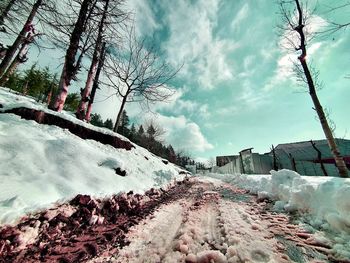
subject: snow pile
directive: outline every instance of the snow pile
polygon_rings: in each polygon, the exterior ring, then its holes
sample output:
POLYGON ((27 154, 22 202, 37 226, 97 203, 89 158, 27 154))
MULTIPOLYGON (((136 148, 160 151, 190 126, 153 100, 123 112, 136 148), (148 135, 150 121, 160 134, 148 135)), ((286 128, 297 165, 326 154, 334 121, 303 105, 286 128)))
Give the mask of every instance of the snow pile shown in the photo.
MULTIPOLYGON (((21 216, 28 212, 32 212, 40 208, 46 207, 57 201, 63 201, 71 198, 80 193, 101 197, 122 192, 134 191, 134 193, 141 193, 153 187, 158 188, 170 183, 177 179, 183 179, 185 174, 180 174, 181 169, 170 163, 164 164, 162 160, 141 147, 137 146, 129 151, 122 149, 116 149, 109 145, 105 145, 92 140, 84 140, 63 129, 53 126, 39 124, 33 121, 24 120, 13 114, 0 114, 0 223, 13 223, 21 216)), ((0 103, 5 108, 16 105, 18 106, 24 104, 29 107, 36 102, 24 97, 11 94, 0 88, 0 103)), ((95 128, 91 125, 84 123, 92 129, 102 130, 107 133, 113 133, 104 128, 95 128)), ((67 119, 74 117, 65 115, 67 119)))
POLYGON ((271 175, 242 175, 238 174, 234 175, 210 175, 217 178, 221 177, 225 181, 251 191, 253 193, 257 194, 259 199, 271 199, 276 201, 274 207, 276 210, 297 211, 314 216, 313 224, 327 228, 331 228, 343 232, 350 233, 350 179, 337 178, 333 177, 314 177, 302 176, 293 171, 283 169, 279 171, 271 171, 271 175))
POLYGON ((257 195, 259 200, 269 199, 275 201, 274 205, 274 209, 279 211, 298 212, 302 214, 301 221, 309 224, 309 230, 313 232, 319 230, 326 231, 329 238, 333 239, 336 244, 333 248, 338 254, 350 258, 350 179, 346 179, 333 177, 318 177, 302 176, 295 172, 286 169, 278 171, 271 171, 269 175, 245 175, 237 174, 233 175, 209 174, 210 177, 219 178, 224 181, 248 190, 257 195))
POLYGON ((18 108, 23 107, 45 112, 59 117, 67 120, 71 122, 90 129, 97 131, 101 133, 115 136, 120 138, 125 141, 130 141, 129 139, 108 129, 95 126, 89 124, 76 118, 74 114, 71 112, 63 110, 62 112, 58 112, 48 109, 47 104, 37 102, 34 98, 28 96, 24 96, 6 88, 0 87, 0 105, 2 105, 0 111, 5 111, 10 110, 14 108, 18 108))

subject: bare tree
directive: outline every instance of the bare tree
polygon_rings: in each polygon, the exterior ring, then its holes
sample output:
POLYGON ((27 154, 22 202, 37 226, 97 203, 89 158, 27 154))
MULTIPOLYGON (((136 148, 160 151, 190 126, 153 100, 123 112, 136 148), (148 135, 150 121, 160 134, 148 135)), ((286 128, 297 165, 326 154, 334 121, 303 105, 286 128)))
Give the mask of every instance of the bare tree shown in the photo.
MULTIPOLYGON (((72 80, 74 80, 81 66, 81 62, 84 55, 87 49, 87 39, 85 42, 82 49, 80 44, 83 33, 86 32, 87 26, 88 28, 88 23, 93 13, 94 8, 97 0, 83 0, 81 3, 78 15, 77 14, 76 22, 74 23, 72 32, 69 34, 70 38, 69 44, 66 53, 62 71, 59 84, 59 93, 53 106, 53 110, 60 111, 63 109, 64 105, 68 92, 69 87, 72 80)), ((59 28, 56 23, 55 27, 59 28)))
MULTIPOLYGON (((154 120, 156 119, 149 119, 147 120, 146 120, 143 126, 144 126, 147 133, 150 131, 151 131, 151 136, 153 139, 159 142, 164 143, 164 136, 166 135, 166 131, 159 123, 154 120)), ((150 137, 150 134, 148 134, 149 135, 150 137)))
POLYGON ((90 118, 92 110, 92 105, 94 102, 94 100, 97 89, 99 89, 99 80, 100 76, 104 63, 106 52, 106 44, 107 43, 103 42, 101 50, 100 58, 99 59, 95 77, 88 103, 87 110, 84 119, 88 122, 90 122, 90 118))
POLYGON ((2 33, 2 42, 6 36, 7 38, 17 36, 20 30, 19 28, 27 18, 33 5, 33 0, 2 0, 0 3, 0 33, 2 33))
POLYGON ((105 36, 109 34, 113 34, 113 38, 117 39, 115 32, 117 32, 116 26, 117 28, 127 17, 127 13, 122 10, 121 6, 125 0, 105 0, 101 8, 101 11, 98 10, 99 6, 96 6, 97 11, 95 12, 100 13, 100 17, 98 21, 97 20, 98 28, 97 33, 95 41, 95 45, 92 57, 91 62, 86 81, 85 86, 81 93, 81 100, 77 109, 76 116, 80 119, 85 118, 86 114, 86 109, 90 94, 96 74, 98 65, 101 55, 102 43, 107 41, 110 43, 111 36, 105 36))
POLYGON ((121 103, 113 131, 117 131, 125 104, 129 102, 144 102, 148 105, 157 101, 163 101, 169 98, 173 93, 171 89, 166 84, 175 77, 179 69, 174 69, 170 64, 163 60, 154 44, 148 45, 146 39, 140 40, 136 39, 133 27, 129 32, 127 37, 127 41, 125 45, 114 51, 107 61, 106 76, 109 81, 104 83, 116 89, 118 94, 121 98, 121 103))
POLYGON ((86 103, 88 102, 89 98, 88 98, 96 73, 98 63, 101 51, 102 43, 102 38, 104 29, 105 21, 106 19, 109 6, 109 0, 105 0, 103 9, 100 22, 99 21, 98 32, 96 42, 92 59, 85 86, 81 93, 81 99, 77 110, 76 115, 79 119, 83 119, 85 117, 86 103))
POLYGON ((27 56, 30 44, 34 42, 36 37, 40 35, 41 34, 37 33, 29 32, 23 42, 16 56, 13 60, 9 67, 8 67, 6 71, 0 79, 0 86, 4 86, 12 75, 14 74, 19 64, 24 63, 28 60, 27 56))
MULTIPOLYGON (((331 34, 343 29, 346 29, 350 27, 350 20, 336 21, 337 19, 332 18, 328 17, 328 24, 320 33, 325 34, 323 33, 330 34, 331 34)), ((336 3, 336 5, 332 3, 334 5, 330 6, 326 6, 327 10, 326 15, 332 16, 332 14, 336 14, 340 10, 345 13, 350 11, 350 1, 346 0, 347 1, 341 1, 336 3)))
POLYGON ((43 2, 43 0, 36 0, 25 23, 20 32, 13 43, 6 51, 6 53, 0 65, 0 76, 1 78, 11 63, 12 60, 17 50, 23 42, 25 40, 27 33, 33 30, 32 23, 34 18, 43 2))
POLYGON ((5 31, 5 29, 6 28, 2 27, 6 18, 7 18, 10 11, 13 6, 17 0, 10 0, 7 2, 4 1, 2 4, 4 5, 4 7, 0 9, 1 13, 0 14, 0 31, 5 31))
POLYGON ((335 160, 335 162, 341 177, 348 177, 348 171, 343 158, 340 154, 326 116, 317 94, 316 85, 311 71, 307 61, 307 50, 308 36, 305 27, 308 21, 309 15, 305 9, 301 4, 299 0, 280 0, 280 8, 283 24, 282 29, 284 29, 285 38, 294 46, 296 51, 300 53, 298 57, 299 64, 297 70, 298 77, 306 83, 308 87, 308 91, 310 95, 316 112, 331 151, 335 160))

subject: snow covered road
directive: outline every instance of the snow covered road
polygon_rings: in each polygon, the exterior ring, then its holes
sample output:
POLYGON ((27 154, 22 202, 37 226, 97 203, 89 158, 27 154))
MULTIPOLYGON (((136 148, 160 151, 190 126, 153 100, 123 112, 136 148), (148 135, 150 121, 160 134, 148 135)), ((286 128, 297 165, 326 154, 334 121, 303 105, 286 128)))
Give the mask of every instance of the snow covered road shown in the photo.
POLYGON ((267 209, 269 204, 265 202, 257 203, 254 197, 242 190, 217 181, 213 182, 195 179, 196 181, 190 189, 186 197, 160 206, 155 213, 150 215, 145 219, 130 229, 126 237, 130 244, 122 248, 117 254, 94 258, 89 262, 180 262, 197 263, 214 262, 328 262, 332 257, 326 244, 316 241, 311 234, 291 223, 289 217, 283 214, 272 213, 267 209))

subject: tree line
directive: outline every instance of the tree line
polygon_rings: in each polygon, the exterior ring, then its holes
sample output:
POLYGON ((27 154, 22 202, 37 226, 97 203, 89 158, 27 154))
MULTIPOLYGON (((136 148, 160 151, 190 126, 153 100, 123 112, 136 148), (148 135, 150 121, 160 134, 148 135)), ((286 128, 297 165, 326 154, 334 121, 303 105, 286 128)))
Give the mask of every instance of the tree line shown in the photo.
MULTIPOLYGON (((150 151, 150 152, 182 167, 189 165, 195 165, 198 167, 204 167, 204 165, 198 162, 196 162, 186 154, 180 151, 176 153, 172 145, 165 144, 162 137, 166 131, 153 121, 138 126, 133 123, 130 126, 130 120, 126 110, 123 110, 117 132, 150 151)), ((51 105, 53 104, 52 95, 58 91, 58 83, 57 74, 52 74, 48 67, 41 69, 35 64, 28 69, 21 72, 16 71, 8 80, 7 87, 17 92, 24 94, 33 98, 37 101, 51 105)), ((98 127, 102 127, 113 130, 115 125, 112 119, 108 118, 105 121, 99 113, 92 113, 90 119, 90 124, 98 127)), ((79 104, 79 93, 69 93, 64 106, 64 110, 65 110, 74 112, 79 104)))
POLYGON ((79 74, 85 67, 83 59, 88 58, 89 64, 86 71, 86 79, 79 95, 79 102, 75 110, 76 117, 89 123, 95 96, 101 85, 111 87, 116 90, 116 94, 121 100, 113 130, 117 131, 120 124, 122 113, 126 103, 137 102, 147 105, 167 99, 174 93, 166 84, 173 79, 179 70, 163 59, 152 38, 140 38, 136 35, 131 12, 126 9, 125 0, 66 0, 62 1, 48 0, 4 0, 0 6, 0 34, 12 44, 6 45, 0 42, 0 86, 10 85, 17 68, 22 63, 26 63, 30 45, 36 44, 40 45, 39 38, 44 38, 45 42, 62 50, 65 54, 61 62, 63 66, 60 74, 56 76, 56 90, 52 90, 49 108, 56 111, 62 111, 69 100, 69 90, 79 74))
MULTIPOLYGON (((143 103, 147 106, 151 103, 167 100, 173 93, 168 84, 176 75, 182 66, 174 68, 171 64, 164 60, 152 39, 148 38, 140 38, 136 35, 131 12, 126 8, 125 0, 4 0, 0 4, 0 32, 1 36, 0 51, 0 86, 15 85, 17 90, 20 86, 28 93, 39 98, 45 97, 51 110, 60 111, 67 107, 68 103, 74 101, 75 111, 77 118, 90 122, 92 109, 95 96, 101 85, 111 87, 115 90, 121 102, 113 129, 117 133, 122 122, 124 108, 126 103, 136 102, 143 103), (65 54, 61 62, 63 66, 60 74, 51 79, 52 85, 45 83, 45 94, 41 94, 37 89, 29 85, 30 76, 26 76, 24 83, 16 74, 17 67, 28 60, 27 56, 31 45, 35 44, 39 45, 38 39, 43 37, 56 48, 60 48, 65 54), (86 57, 89 62, 83 87, 79 95, 69 95, 69 90, 84 66, 83 61, 86 57), (1 42, 5 39, 9 41, 9 46, 1 42), (78 96, 79 103, 75 103, 78 96)), ((282 22, 280 26, 281 34, 298 54, 298 63, 294 63, 297 79, 306 85, 315 110, 339 171, 340 176, 347 177, 348 173, 344 159, 340 153, 326 114, 318 97, 317 90, 317 84, 318 72, 312 70, 307 59, 307 50, 308 44, 314 37, 305 27, 309 25, 312 12, 308 8, 308 0, 278 0, 282 22)), ((349 22, 330 21, 329 26, 323 32, 331 33, 348 28, 349 22)), ((337 4, 330 7, 330 12, 336 12, 350 6, 349 2, 344 0, 337 4)))
MULTIPOLYGON (((143 124, 137 126, 135 123, 130 124, 130 119, 125 110, 123 110, 120 121, 120 124, 117 132, 122 135, 126 137, 132 141, 140 146, 145 148, 152 153, 165 159, 184 168, 188 165, 194 165, 199 169, 203 169, 206 167, 203 163, 195 161, 185 153, 181 151, 175 151, 171 144, 166 144, 163 139, 163 135, 165 134, 165 130, 157 123, 153 121, 149 121, 143 124)), ((96 113, 91 114, 91 119, 90 123, 94 125, 100 127, 104 127, 113 130, 114 124, 111 119, 107 119, 104 121, 100 114, 96 113)))

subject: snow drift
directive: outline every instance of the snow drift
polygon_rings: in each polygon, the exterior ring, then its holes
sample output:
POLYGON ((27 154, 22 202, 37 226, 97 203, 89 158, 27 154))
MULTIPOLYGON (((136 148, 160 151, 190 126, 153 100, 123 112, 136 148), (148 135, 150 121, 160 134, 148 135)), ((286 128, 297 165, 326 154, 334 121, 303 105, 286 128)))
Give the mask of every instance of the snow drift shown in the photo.
POLYGON ((251 191, 252 193, 257 194, 259 199, 271 199, 276 201, 274 207, 276 210, 297 211, 301 212, 305 214, 310 214, 314 215, 313 223, 316 225, 334 229, 345 232, 350 233, 350 179, 345 179, 333 177, 316 177, 302 176, 295 172, 286 169, 278 171, 271 171, 271 175, 242 175, 238 174, 234 175, 211 175, 217 178, 221 178, 230 183, 241 187, 251 191))
POLYGON ((217 178, 234 185, 248 190, 253 193, 258 195, 258 200, 270 199, 275 201, 273 209, 278 211, 297 212, 301 215, 299 219, 299 223, 306 223, 310 227, 309 231, 314 232, 320 230, 327 233, 327 238, 332 239, 336 244, 333 248, 338 254, 350 259, 350 179, 339 178, 335 177, 307 176, 302 176, 295 172, 286 169, 278 171, 270 171, 271 175, 209 174, 210 177, 217 178))
MULTIPOLYGON (((168 184, 177 179, 182 179, 185 175, 180 168, 170 163, 166 164, 159 158, 143 148, 136 145, 131 150, 119 149, 91 140, 84 140, 59 127, 39 124, 33 121, 24 120, 13 114, 0 114, 0 223, 14 223, 18 218, 26 213, 49 206, 54 202, 67 200, 78 194, 85 194, 100 197, 130 191, 141 193, 153 187, 158 188, 168 184)), ((128 141, 128 139, 104 128, 98 128, 78 120, 66 113, 56 113, 46 109, 44 105, 37 104, 34 100, 7 92, 5 89, 0 88, 0 102, 3 110, 19 107, 33 108, 46 111, 98 131, 116 136, 128 141)))

